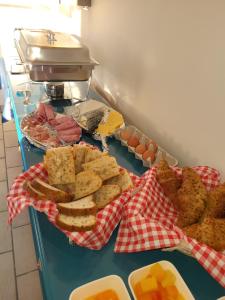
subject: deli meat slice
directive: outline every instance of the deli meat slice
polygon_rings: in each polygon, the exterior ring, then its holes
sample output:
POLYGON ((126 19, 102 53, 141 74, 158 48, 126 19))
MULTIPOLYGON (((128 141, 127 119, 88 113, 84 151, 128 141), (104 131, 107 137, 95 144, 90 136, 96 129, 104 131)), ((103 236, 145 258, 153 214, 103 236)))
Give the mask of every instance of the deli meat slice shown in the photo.
POLYGON ((77 123, 73 120, 69 120, 65 122, 58 125, 54 126, 57 131, 65 130, 68 129, 78 127, 77 123))
POLYGON ((73 121, 72 117, 67 116, 63 116, 61 117, 55 118, 55 122, 56 124, 54 125, 57 125, 67 122, 67 121, 72 120, 73 121))
POLYGON ((60 135, 58 136, 60 140, 64 141, 65 143, 69 143, 76 142, 80 140, 80 135, 60 135))
POLYGON ((75 128, 71 128, 66 130, 62 130, 58 131, 58 134, 62 136, 67 135, 81 135, 81 128, 77 127, 73 127, 75 128))
POLYGON ((55 119, 55 112, 54 112, 52 107, 50 105, 46 105, 45 103, 44 110, 45 108, 45 113, 47 121, 49 121, 55 119))

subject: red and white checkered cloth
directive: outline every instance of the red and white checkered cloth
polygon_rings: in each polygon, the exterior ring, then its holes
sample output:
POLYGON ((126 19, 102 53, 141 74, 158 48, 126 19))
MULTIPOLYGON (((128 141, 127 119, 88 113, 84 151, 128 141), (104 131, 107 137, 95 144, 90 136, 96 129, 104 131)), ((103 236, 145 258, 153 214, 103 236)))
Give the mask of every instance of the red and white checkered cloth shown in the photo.
MULTIPOLYGON (((168 198, 164 194, 162 189, 156 179, 156 168, 154 167, 146 172, 142 177, 145 183, 140 192, 136 193, 123 207, 123 214, 115 246, 115 252, 135 252, 153 249, 165 248, 177 246, 181 241, 185 241, 188 247, 190 252, 199 262, 221 285, 225 287, 225 255, 216 251, 205 245, 199 243, 195 240, 188 237, 183 233, 181 229, 174 225, 177 217, 177 213, 168 198)), ((220 183, 220 175, 216 170, 208 167, 194 167, 193 169, 200 175, 203 182, 208 190, 216 186, 220 183)), ((179 177, 182 171, 180 168, 173 168, 179 177)))
POLYGON ((55 203, 51 201, 37 200, 31 196, 24 188, 24 184, 27 180, 30 181, 34 180, 35 178, 39 178, 43 180, 47 180, 47 173, 42 163, 38 164, 33 166, 27 171, 16 178, 7 197, 9 214, 9 220, 10 224, 12 221, 25 207, 30 206, 34 207, 38 211, 46 213, 49 220, 51 222, 68 236, 70 240, 81 246, 97 250, 102 248, 108 241, 115 228, 121 220, 124 204, 130 199, 134 192, 141 188, 143 179, 131 173, 130 174, 135 187, 131 190, 123 193, 106 207, 97 213, 97 225, 94 230, 86 232, 69 232, 58 227, 55 223, 55 219, 58 213, 57 207, 55 203))

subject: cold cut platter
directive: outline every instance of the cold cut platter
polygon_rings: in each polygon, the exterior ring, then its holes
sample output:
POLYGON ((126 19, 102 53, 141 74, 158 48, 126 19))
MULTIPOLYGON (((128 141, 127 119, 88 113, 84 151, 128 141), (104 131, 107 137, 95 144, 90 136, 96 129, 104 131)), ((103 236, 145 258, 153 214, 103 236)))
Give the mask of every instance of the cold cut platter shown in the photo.
POLYGON ((82 133, 82 131, 80 127, 74 119, 70 116, 64 116, 66 115, 56 113, 51 106, 43 103, 40 103, 37 110, 24 117, 21 121, 21 128, 22 132, 29 142, 35 146, 45 151, 47 149, 53 147, 57 147, 65 145, 70 145, 75 143, 79 141, 82 133))

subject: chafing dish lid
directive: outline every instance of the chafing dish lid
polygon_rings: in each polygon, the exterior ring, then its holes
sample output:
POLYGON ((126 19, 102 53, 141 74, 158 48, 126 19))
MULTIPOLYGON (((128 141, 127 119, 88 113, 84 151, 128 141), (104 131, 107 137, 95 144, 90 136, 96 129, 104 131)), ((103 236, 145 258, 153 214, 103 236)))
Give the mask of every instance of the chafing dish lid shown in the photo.
POLYGON ((98 64, 96 61, 90 58, 89 50, 86 46, 82 44, 78 38, 73 35, 65 33, 59 32, 54 32, 49 30, 43 29, 38 30, 32 29, 15 29, 15 41, 17 49, 20 55, 23 62, 28 63, 34 64, 55 65, 67 65, 90 64, 94 65, 98 64))

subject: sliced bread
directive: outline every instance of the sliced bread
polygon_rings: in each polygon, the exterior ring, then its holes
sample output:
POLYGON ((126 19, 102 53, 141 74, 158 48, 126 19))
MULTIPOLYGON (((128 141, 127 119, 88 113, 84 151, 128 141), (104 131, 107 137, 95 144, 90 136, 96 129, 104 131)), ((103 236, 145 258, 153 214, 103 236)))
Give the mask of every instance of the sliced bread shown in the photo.
POLYGON ((74 159, 75 167, 75 172, 76 174, 82 171, 83 170, 82 165, 85 161, 85 155, 89 148, 88 146, 82 145, 77 144, 73 146, 74 159))
POLYGON ((75 192, 75 181, 74 183, 64 184, 57 184, 53 186, 56 187, 56 188, 69 194, 73 196, 72 197, 71 201, 73 200, 75 192))
POLYGON ((82 166, 84 170, 91 170, 93 171, 101 177, 103 181, 118 175, 120 174, 119 171, 119 167, 117 163, 115 158, 107 155, 102 157, 87 163, 83 164, 82 166))
POLYGON ((76 216, 69 216, 62 214, 58 214, 58 215, 56 218, 56 224, 61 228, 65 230, 71 231, 88 231, 94 229, 96 224, 96 218, 94 215, 76 216))
POLYGON ((59 184, 66 184, 75 182, 75 171, 74 162, 73 147, 69 146, 65 146, 67 147, 61 147, 48 149, 45 156, 44 161, 44 165, 48 173, 48 180, 50 185, 59 184))
POLYGON ((73 200, 73 196, 61 190, 50 185, 42 180, 38 178, 36 178, 36 179, 32 181, 32 187, 39 191, 45 195, 46 195, 46 198, 55 202, 68 202, 73 200))
POLYGON ((95 202, 93 201, 93 197, 94 196, 90 195, 79 200, 73 201, 69 203, 58 203, 57 206, 58 209, 61 214, 70 215, 70 216, 87 215, 95 214, 97 210, 97 208, 95 202))
POLYGON ((126 169, 121 169, 119 175, 111 178, 105 181, 104 184, 115 184, 120 186, 122 192, 126 191, 132 188, 133 188, 133 183, 129 174, 126 169))
POLYGON ((117 197, 120 195, 121 191, 120 187, 117 185, 113 185, 103 185, 98 191, 94 193, 94 199, 98 209, 102 209, 103 208, 117 197))
POLYGON ((91 194, 98 190, 102 185, 102 179, 97 174, 90 170, 89 170, 78 173, 76 176, 75 189, 75 199, 79 199, 91 194))
POLYGON ((108 154, 106 152, 102 152, 96 149, 94 149, 88 148, 85 154, 85 163, 95 160, 104 156, 108 154))
POLYGON ((27 181, 24 184, 24 190, 25 188, 30 195, 31 196, 38 200, 44 200, 48 199, 46 197, 46 195, 39 191, 34 188, 31 184, 31 182, 27 181))

